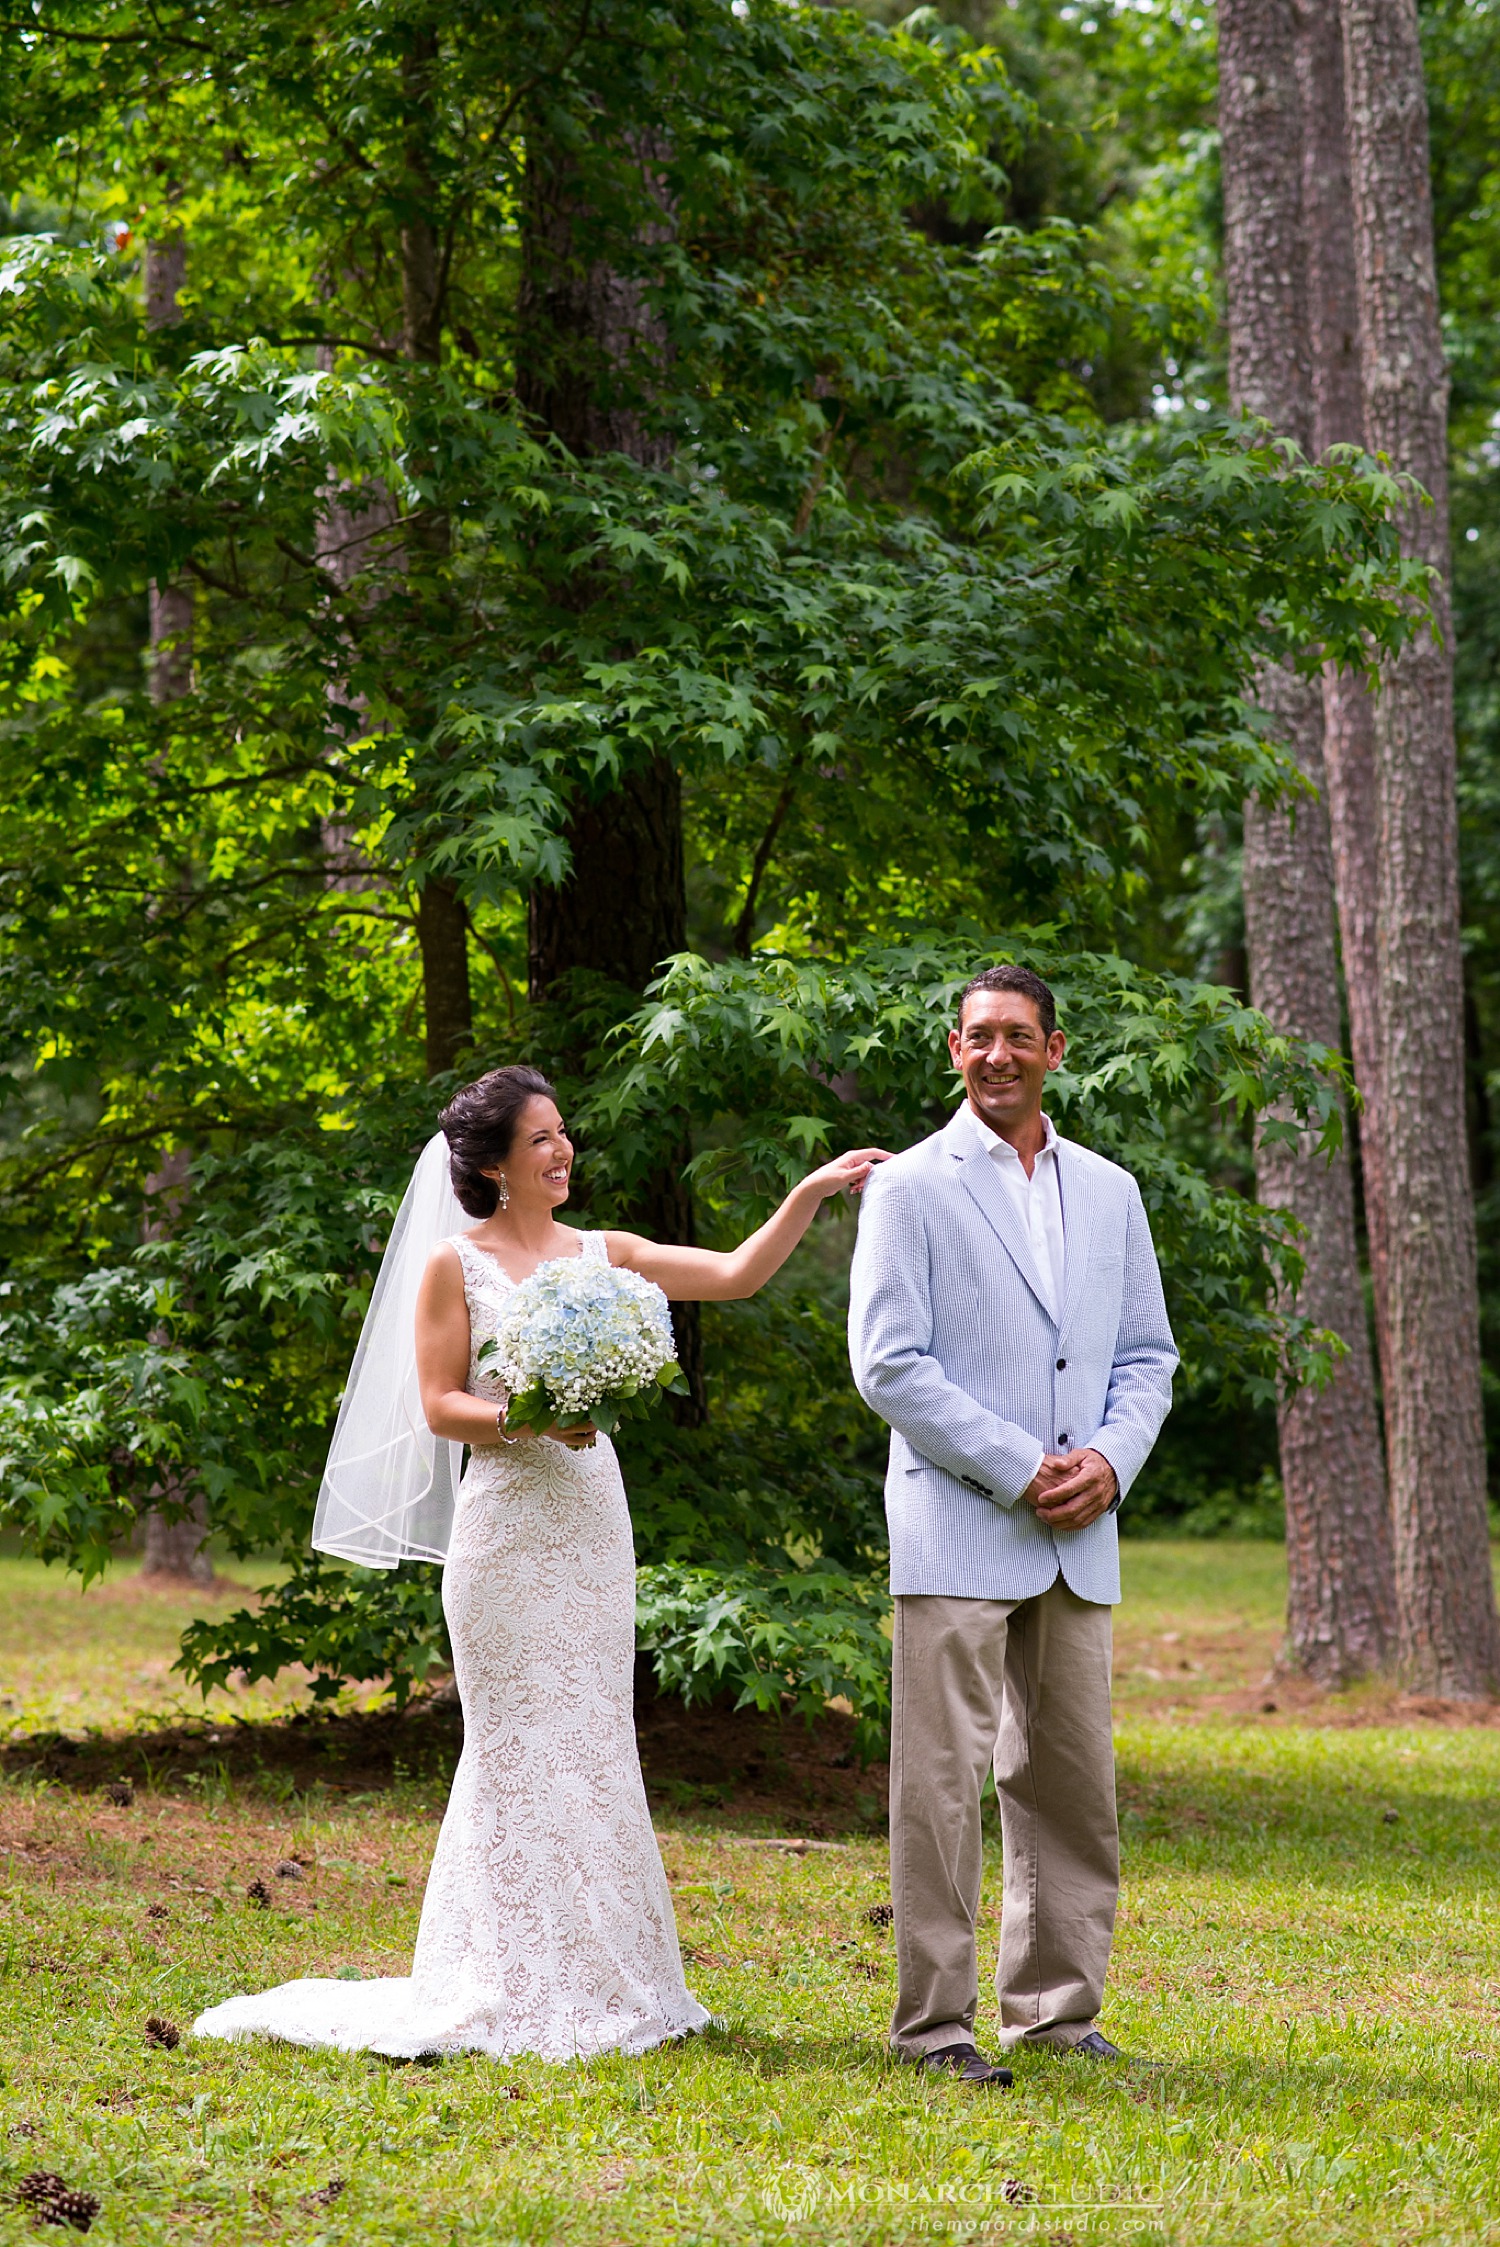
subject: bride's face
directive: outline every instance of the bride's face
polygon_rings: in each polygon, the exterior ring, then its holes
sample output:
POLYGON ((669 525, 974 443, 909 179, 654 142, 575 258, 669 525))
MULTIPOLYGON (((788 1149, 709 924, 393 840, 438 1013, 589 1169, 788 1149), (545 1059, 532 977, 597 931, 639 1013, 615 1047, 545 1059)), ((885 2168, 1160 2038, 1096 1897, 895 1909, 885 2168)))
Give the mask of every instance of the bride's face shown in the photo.
POLYGON ((509 1193, 511 1208, 555 1209, 567 1201, 574 1151, 556 1104, 545 1096, 533 1095, 521 1110, 510 1152, 503 1163, 485 1171, 485 1175, 497 1180, 503 1175, 509 1193))

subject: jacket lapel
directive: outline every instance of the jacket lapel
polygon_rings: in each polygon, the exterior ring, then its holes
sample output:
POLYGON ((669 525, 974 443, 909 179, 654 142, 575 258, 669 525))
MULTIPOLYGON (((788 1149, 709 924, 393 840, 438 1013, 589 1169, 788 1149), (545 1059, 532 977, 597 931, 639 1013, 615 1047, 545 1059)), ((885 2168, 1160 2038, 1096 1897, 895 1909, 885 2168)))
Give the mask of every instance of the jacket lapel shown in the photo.
POLYGON ((1031 1252, 1029 1242, 989 1156, 968 1123, 966 1110, 960 1109, 943 1133, 951 1155, 958 1161, 963 1184, 1014 1263, 1017 1270, 1050 1320, 1051 1315, 1031 1252))
POLYGON ((1079 1158, 1079 1152, 1073 1144, 1059 1137, 1057 1154, 1065 1243, 1065 1267, 1059 1338, 1064 1339, 1075 1316, 1086 1285, 1094 1215, 1094 1200, 1087 1167, 1079 1158))

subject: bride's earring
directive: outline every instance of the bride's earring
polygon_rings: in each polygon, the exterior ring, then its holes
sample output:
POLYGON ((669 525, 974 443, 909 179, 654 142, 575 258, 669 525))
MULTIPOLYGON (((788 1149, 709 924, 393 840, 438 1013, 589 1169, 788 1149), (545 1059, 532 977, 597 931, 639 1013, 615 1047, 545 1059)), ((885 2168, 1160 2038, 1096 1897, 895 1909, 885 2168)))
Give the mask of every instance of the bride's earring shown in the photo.
POLYGON ((510 1196, 507 1182, 502 1172, 497 1183, 497 1204, 499 1212, 504 1212, 508 1207, 510 1196))

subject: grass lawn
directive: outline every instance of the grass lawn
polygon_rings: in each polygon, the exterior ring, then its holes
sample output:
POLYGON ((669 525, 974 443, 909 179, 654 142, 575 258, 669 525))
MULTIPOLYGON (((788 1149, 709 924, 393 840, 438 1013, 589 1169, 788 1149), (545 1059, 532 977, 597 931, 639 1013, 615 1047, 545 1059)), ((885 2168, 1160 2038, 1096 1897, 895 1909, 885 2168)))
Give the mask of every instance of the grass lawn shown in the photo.
MULTIPOLYGON (((0 2190, 43 2168, 99 2196, 98 2241, 339 2243, 758 2241, 902 2242, 931 2238, 1146 2243, 1499 2241, 1500 1729, 1370 1695, 1314 1705, 1266 1681, 1277 1638, 1281 1554, 1273 1547, 1132 1544, 1118 1638, 1125 1894, 1105 2026, 1135 2057, 1123 2068, 1023 2055, 1014 2093, 976 2095, 929 2084, 884 2057, 892 1938, 862 1916, 887 1894, 877 1773, 853 1769, 839 1724, 781 1740, 764 1725, 643 1710, 643 1750, 693 1984, 723 2025, 685 2047, 572 2070, 462 2058, 429 2068, 255 2046, 148 2045, 149 2015, 182 2024, 217 1997, 302 1973, 404 1972, 454 1741, 452 1719, 361 1712, 359 1695, 331 1723, 289 1725, 270 1696, 223 1695, 189 1722, 166 1671, 182 1602, 118 1578, 84 1596, 26 1562, 0 1561, 0 2190), (109 1803, 98 1782, 120 1769, 137 1780, 133 1803, 109 1803)), ((0 2242, 32 2236, 24 2209, 2 2206, 0 2242)))

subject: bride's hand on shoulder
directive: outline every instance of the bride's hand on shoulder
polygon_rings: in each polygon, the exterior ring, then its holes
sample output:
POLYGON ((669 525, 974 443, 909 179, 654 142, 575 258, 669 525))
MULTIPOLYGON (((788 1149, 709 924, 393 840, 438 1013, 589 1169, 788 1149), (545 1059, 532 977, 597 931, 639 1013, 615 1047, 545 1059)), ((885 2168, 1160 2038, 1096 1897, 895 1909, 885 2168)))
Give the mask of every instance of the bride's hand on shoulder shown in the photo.
POLYGON ((891 1159, 886 1149, 867 1147, 848 1151, 807 1175, 793 1188, 767 1222, 734 1249, 723 1252, 654 1242, 625 1232, 606 1235, 611 1261, 653 1280, 672 1301, 735 1301, 752 1296, 780 1269, 808 1229, 823 1201, 844 1190, 858 1195, 876 1165, 891 1159))
POLYGON ((816 1192, 821 1200, 845 1190, 857 1195, 877 1165, 890 1159, 890 1152, 873 1146, 849 1151, 809 1174, 802 1182, 803 1187, 816 1192))

